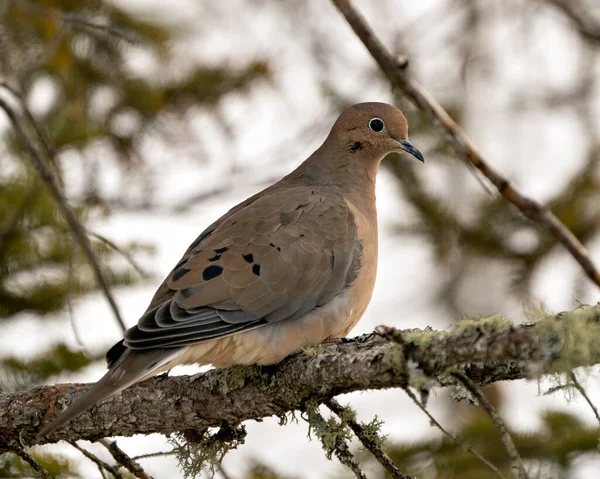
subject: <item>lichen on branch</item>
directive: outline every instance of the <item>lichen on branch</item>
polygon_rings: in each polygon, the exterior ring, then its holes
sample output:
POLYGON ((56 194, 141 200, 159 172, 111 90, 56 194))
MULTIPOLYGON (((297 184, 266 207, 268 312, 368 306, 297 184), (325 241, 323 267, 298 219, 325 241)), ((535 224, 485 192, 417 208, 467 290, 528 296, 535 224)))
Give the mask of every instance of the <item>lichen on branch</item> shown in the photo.
POLYGON ((600 363, 600 304, 554 315, 539 310, 528 324, 516 325, 501 316, 460 320, 449 331, 419 330, 392 330, 388 335, 371 334, 337 343, 315 346, 287 358, 278 365, 267 367, 248 367, 209 371, 200 375, 171 377, 162 375, 140 383, 102 402, 47 438, 36 437, 37 430, 55 417, 89 386, 82 384, 46 386, 23 392, 0 395, 0 451, 9 451, 20 444, 29 445, 66 440, 95 440, 108 436, 159 433, 165 434, 218 427, 225 421, 230 424, 272 416, 282 417, 289 411, 304 410, 309 401, 319 402, 343 393, 362 390, 414 386, 420 388, 455 383, 451 373, 460 373, 481 385, 503 380, 534 378, 551 373, 567 373, 578 367, 600 363))

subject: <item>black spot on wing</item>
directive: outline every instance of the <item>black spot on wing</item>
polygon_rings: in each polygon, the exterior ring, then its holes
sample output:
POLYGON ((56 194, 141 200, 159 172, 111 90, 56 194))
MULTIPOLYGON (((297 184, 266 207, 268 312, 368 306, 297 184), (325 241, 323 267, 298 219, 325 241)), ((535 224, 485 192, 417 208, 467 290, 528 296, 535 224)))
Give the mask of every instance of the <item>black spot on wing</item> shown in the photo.
POLYGON ((188 250, 194 249, 195 248, 205 239, 211 235, 214 230, 214 228, 206 230, 189 246, 188 250))
POLYGON ((243 257, 244 260, 249 263, 253 263, 253 259, 254 259, 252 254, 250 253, 248 254, 244 254, 243 257))
POLYGON ((178 269, 173 275, 173 281, 176 281, 180 279, 192 270, 185 268, 181 267, 183 268, 178 269))
POLYGON ((260 264, 254 264, 252 268, 252 273, 257 276, 260 276, 260 268, 261 270, 260 264))
POLYGON ((220 254, 216 254, 216 255, 210 258, 208 258, 208 261, 213 262, 217 261, 219 260, 221 256, 220 254))
POLYGON ((227 251, 228 251, 228 247, 224 247, 216 249, 213 251, 218 254, 221 254, 227 251))
POLYGON ((204 281, 208 281, 218 276, 223 272, 223 268, 221 266, 215 265, 211 265, 204 269, 202 273, 202 277, 204 281))
POLYGON ((176 270, 177 269, 185 264, 186 264, 189 259, 189 257, 185 257, 178 263, 177 264, 174 269, 176 270))

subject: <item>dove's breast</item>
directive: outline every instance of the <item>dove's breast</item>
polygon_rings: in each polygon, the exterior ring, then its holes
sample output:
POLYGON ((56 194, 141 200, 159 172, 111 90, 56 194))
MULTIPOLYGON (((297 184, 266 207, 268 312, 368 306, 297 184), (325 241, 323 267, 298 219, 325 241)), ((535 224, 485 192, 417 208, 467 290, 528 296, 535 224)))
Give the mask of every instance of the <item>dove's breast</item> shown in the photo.
POLYGON ((346 318, 340 325, 340 329, 333 333, 332 337, 343 337, 347 335, 363 315, 371 299, 376 279, 378 254, 378 238, 377 217, 374 199, 365 203, 365 208, 360 208, 346 198, 346 202, 352 211, 362 249, 359 269, 356 278, 348 287, 345 292, 345 299, 348 311, 346 318), (366 213, 364 209, 370 210, 366 213))

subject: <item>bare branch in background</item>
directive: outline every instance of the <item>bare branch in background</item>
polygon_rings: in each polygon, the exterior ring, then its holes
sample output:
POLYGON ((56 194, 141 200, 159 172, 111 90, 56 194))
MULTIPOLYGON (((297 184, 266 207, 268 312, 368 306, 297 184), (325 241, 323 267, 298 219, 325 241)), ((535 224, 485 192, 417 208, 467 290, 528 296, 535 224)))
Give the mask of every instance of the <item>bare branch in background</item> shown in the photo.
POLYGON ((589 397, 586 392, 577 379, 573 371, 569 373, 569 378, 572 382, 574 386, 577 390, 583 397, 586 401, 592 410, 595 416, 600 424, 600 416, 598 410, 589 397))
POLYGON ((33 470, 37 472, 42 479, 51 479, 54 477, 40 464, 20 445, 17 445, 11 450, 20 457, 31 466, 33 470))
POLYGON ((140 39, 127 32, 109 25, 98 23, 90 20, 82 16, 74 14, 66 14, 57 9, 45 6, 41 6, 32 1, 24 0, 17 0, 16 3, 20 9, 34 15, 54 18, 58 20, 62 23, 68 25, 74 29, 84 31, 90 33, 106 35, 114 37, 131 44, 136 44, 140 43, 140 39))
POLYGON ((18 137, 27 151, 31 162, 50 191, 69 226, 75 239, 82 249, 92 269, 100 288, 105 296, 122 331, 127 330, 107 281, 91 247, 90 241, 76 215, 64 197, 54 175, 48 166, 48 163, 36 147, 34 142, 28 135, 17 114, 10 105, 0 98, 0 106, 8 116, 18 137))
POLYGON ((120 464, 137 477, 141 479, 152 479, 152 477, 145 472, 142 467, 119 447, 116 441, 106 439, 102 439, 99 441, 111 454, 116 462, 120 464))
MULTIPOLYGON (((181 214, 188 211, 199 203, 222 196, 232 191, 234 181, 230 183, 224 180, 223 184, 206 191, 199 192, 184 198, 168 208, 168 210, 176 214, 181 214)), ((264 188, 275 182, 280 180, 282 176, 270 176, 251 183, 252 187, 264 188)))
POLYGON ((331 0, 341 13, 395 88, 397 88, 416 104, 418 108, 445 133, 460 158, 480 171, 497 189, 503 197, 517 207, 523 214, 534 222, 544 226, 569 252, 595 284, 600 288, 600 272, 595 266, 586 249, 570 230, 549 210, 535 201, 525 196, 492 166, 479 152, 477 148, 466 134, 452 119, 436 100, 410 74, 407 70, 408 63, 405 56, 401 61, 395 60, 387 50, 359 12, 355 9, 350 0, 331 0))
MULTIPOLYGON (((331 431, 331 425, 320 413, 317 406, 307 409, 308 421, 311 426, 311 430, 320 440, 328 458, 331 459, 331 455, 335 454, 339 461, 351 470, 357 479, 367 479, 367 477, 360 468, 356 459, 350 452, 347 439, 341 430, 331 431)), ((342 429, 343 425, 336 425, 332 427, 342 429)))
POLYGON ((101 460, 95 455, 85 449, 81 447, 74 441, 69 441, 70 445, 79 451, 87 458, 93 462, 97 465, 99 470, 104 478, 104 470, 108 471, 111 474, 118 479, 124 479, 122 474, 119 473, 118 468, 111 465, 101 460))
POLYGON ((52 146, 48 137, 37 122, 32 114, 22 93, 16 88, 10 85, 8 82, 0 81, 0 86, 8 91, 19 100, 20 106, 27 121, 34 133, 38 142, 43 146, 45 155, 49 160, 55 170, 55 178, 59 181, 61 188, 64 187, 60 173, 60 169, 55 157, 56 151, 52 146))
POLYGON ((218 471, 220 475, 221 475, 223 479, 232 479, 230 475, 224 470, 222 465, 221 465, 218 471))
POLYGON ((411 373, 444 386, 457 383, 450 373, 459 372, 482 386, 496 381, 520 379, 551 373, 566 373, 576 367, 600 364, 600 304, 552 316, 542 316, 533 324, 515 326, 511 321, 497 317, 459 321, 452 331, 397 331, 404 339, 403 343, 373 334, 333 344, 312 346, 304 352, 293 355, 276 365, 267 367, 249 366, 210 371, 194 376, 159 376, 135 385, 104 401, 48 437, 37 437, 37 431, 72 403, 89 386, 80 384, 44 386, 32 390, 0 395, 0 451, 9 450, 22 440, 29 444, 53 442, 60 440, 96 440, 109 436, 126 436, 155 433, 169 434, 190 429, 199 430, 220 426, 222 420, 234 424, 303 409, 308 401, 322 401, 340 394, 361 390, 407 387, 411 373))
POLYGON ((393 479, 410 479, 410 476, 405 475, 400 471, 389 457, 383 450, 380 443, 374 439, 372 434, 367 434, 365 426, 357 422, 356 418, 356 414, 351 408, 342 406, 337 400, 333 399, 324 400, 324 404, 341 419, 345 421, 361 442, 364 447, 371 452, 376 459, 393 479))
POLYGON ((485 464, 490 470, 503 479, 507 479, 502 472, 490 462, 481 455, 469 445, 457 439, 444 428, 429 412, 423 403, 419 401, 412 391, 406 387, 405 392, 429 419, 432 425, 436 427, 445 435, 451 439, 454 443, 458 445, 464 450, 472 454, 485 464))
POLYGON ((69 319, 76 343, 81 350, 85 350, 86 348, 75 319, 73 304, 73 297, 75 281, 74 275, 75 273, 74 269, 75 263, 75 256, 77 252, 74 247, 69 257, 68 270, 68 281, 67 304, 69 319))
POLYGON ((513 441, 501 417, 492 404, 486 398, 474 382, 463 374, 455 373, 451 375, 461 382, 464 386, 474 397, 477 401, 479 405, 483 407, 487 413, 499 434, 507 452, 513 463, 513 468, 518 474, 519 479, 529 479, 526 469, 513 441))
POLYGON ((569 18, 583 38, 595 45, 600 45, 600 23, 597 19, 595 20, 591 14, 579 0, 544 0, 549 4, 554 6, 560 10, 569 18))
POLYGON ((167 451, 165 452, 158 452, 143 454, 136 456, 132 457, 132 459, 138 461, 144 459, 160 457, 164 457, 171 456, 175 454, 175 451, 167 451))
POLYGON ((125 258, 125 259, 130 265, 142 278, 146 279, 151 277, 150 273, 143 269, 131 254, 121 248, 113 242, 104 236, 94 232, 88 230, 87 232, 89 236, 90 236, 105 244, 125 258))

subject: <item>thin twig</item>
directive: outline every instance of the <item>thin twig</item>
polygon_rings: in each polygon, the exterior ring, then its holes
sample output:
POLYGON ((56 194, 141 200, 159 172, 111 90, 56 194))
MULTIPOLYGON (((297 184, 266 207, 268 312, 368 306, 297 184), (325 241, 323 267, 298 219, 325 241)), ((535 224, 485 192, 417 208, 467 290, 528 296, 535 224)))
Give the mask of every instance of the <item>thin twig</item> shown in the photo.
POLYGON ((124 257, 131 266, 141 277, 145 279, 150 277, 151 275, 141 267, 129 253, 121 248, 113 242, 107 238, 97 233, 88 230, 88 234, 111 248, 124 257))
POLYGON ((346 440, 339 434, 336 435, 335 440, 335 444, 327 444, 323 431, 327 431, 328 427, 327 422, 318 410, 318 406, 308 411, 309 417, 309 423, 321 441, 329 459, 332 452, 333 452, 341 463, 349 468, 354 474, 357 479, 367 479, 366 475, 361 470, 355 458, 350 451, 346 440))
POLYGON ((26 120, 36 136, 38 142, 44 147, 44 152, 55 170, 56 174, 55 177, 58 181, 61 188, 64 188, 62 177, 60 173, 60 169, 55 157, 56 152, 47 136, 35 119, 28 106, 25 98, 20 90, 14 87, 5 81, 0 81, 0 86, 11 93, 19 102, 26 120))
POLYGON ((53 18, 58 21, 71 26, 80 30, 112 36, 133 45, 141 43, 142 39, 130 32, 120 30, 109 25, 92 22, 78 15, 62 13, 59 9, 38 5, 34 2, 23 0, 19 0, 16 2, 21 10, 33 15, 53 18))
POLYGON ((503 420, 494 407, 485 397, 481 391, 473 381, 465 375, 458 373, 452 373, 452 376, 461 382, 465 387, 475 398, 478 402, 485 410, 499 434, 507 452, 512 461, 512 467, 517 471, 519 479, 528 479, 529 477, 522 460, 514 443, 505 425, 503 420))
POLYGON ((456 444, 460 446, 464 450, 472 454, 485 464, 486 466, 501 478, 506 479, 503 473, 495 466, 481 455, 469 445, 459 440, 446 430, 429 412, 423 403, 417 399, 413 392, 409 389, 405 387, 404 391, 429 419, 433 425, 434 425, 444 434, 448 437, 456 444))
POLYGON ((20 457, 32 467, 39 475, 43 479, 51 479, 54 477, 27 452, 24 447, 19 446, 12 450, 16 454, 20 457))
POLYGON ((392 478, 403 479, 410 479, 410 477, 402 473, 388 456, 382 449, 380 444, 371 437, 371 435, 366 434, 364 426, 356 421, 356 414, 351 408, 342 406, 337 400, 331 398, 324 401, 324 404, 332 411, 347 423, 366 449, 370 451, 377 460, 384 468, 389 473, 392 478))
POLYGON ((417 82, 407 70, 408 62, 404 56, 399 62, 392 57, 359 12, 355 9, 350 0, 331 0, 335 5, 393 85, 400 90, 449 137, 452 145, 459 157, 479 170, 498 190, 503 197, 513 204, 529 219, 546 227, 549 231, 569 252, 595 284, 600 288, 600 272, 594 264, 584 246, 566 226, 550 211, 535 201, 525 196, 505 178, 489 164, 463 130, 454 122, 450 116, 422 85, 417 82))
POLYGON ((74 266, 76 250, 73 248, 69 256, 68 269, 68 279, 67 302, 68 312, 72 330, 78 347, 82 350, 86 349, 83 342, 83 339, 79 333, 79 329, 76 323, 74 312, 73 303, 74 275, 74 266))
POLYGON ((133 455, 132 460, 138 460, 152 458, 169 456, 174 455, 177 453, 174 451, 169 451, 165 452, 160 452, 150 453, 134 456, 133 455))
POLYGON ((558 385, 550 388, 542 393, 545 396, 551 395, 556 393, 560 391, 567 390, 570 388, 570 384, 560 384, 558 385))
POLYGON ((99 465, 97 465, 99 471, 102 478, 103 479, 110 479, 105 469, 99 465))
POLYGON ((587 394, 585 390, 578 381, 573 371, 568 374, 571 381, 572 381, 574 386, 587 402, 592 410, 595 416, 600 424, 600 417, 599 413, 597 409, 587 394))
POLYGON ((223 478, 224 479, 232 479, 230 475, 226 472, 221 464, 219 467, 218 471, 219 473, 223 478))
POLYGON ((0 98, 0 107, 5 111, 11 122, 17 135, 27 150, 31 161, 57 203, 71 230, 73 235, 80 246, 83 250, 99 285, 104 295, 109 303, 115 317, 122 331, 126 330, 125 324, 121 316, 107 281, 102 271, 93 251, 89 240, 83 227, 78 220, 76 215, 63 196, 54 176, 48 167, 46 162, 24 129, 15 111, 4 100, 0 98))
POLYGON ((112 455, 116 461, 127 469, 138 478, 143 479, 152 479, 152 477, 146 473, 140 465, 128 455, 118 446, 117 442, 106 439, 102 439, 98 442, 103 445, 112 455))
POLYGON ((92 453, 81 447, 74 441, 69 441, 70 445, 79 451, 87 458, 96 464, 103 475, 103 470, 106 470, 117 479, 125 477, 118 471, 118 468, 111 465, 100 459, 92 453))

